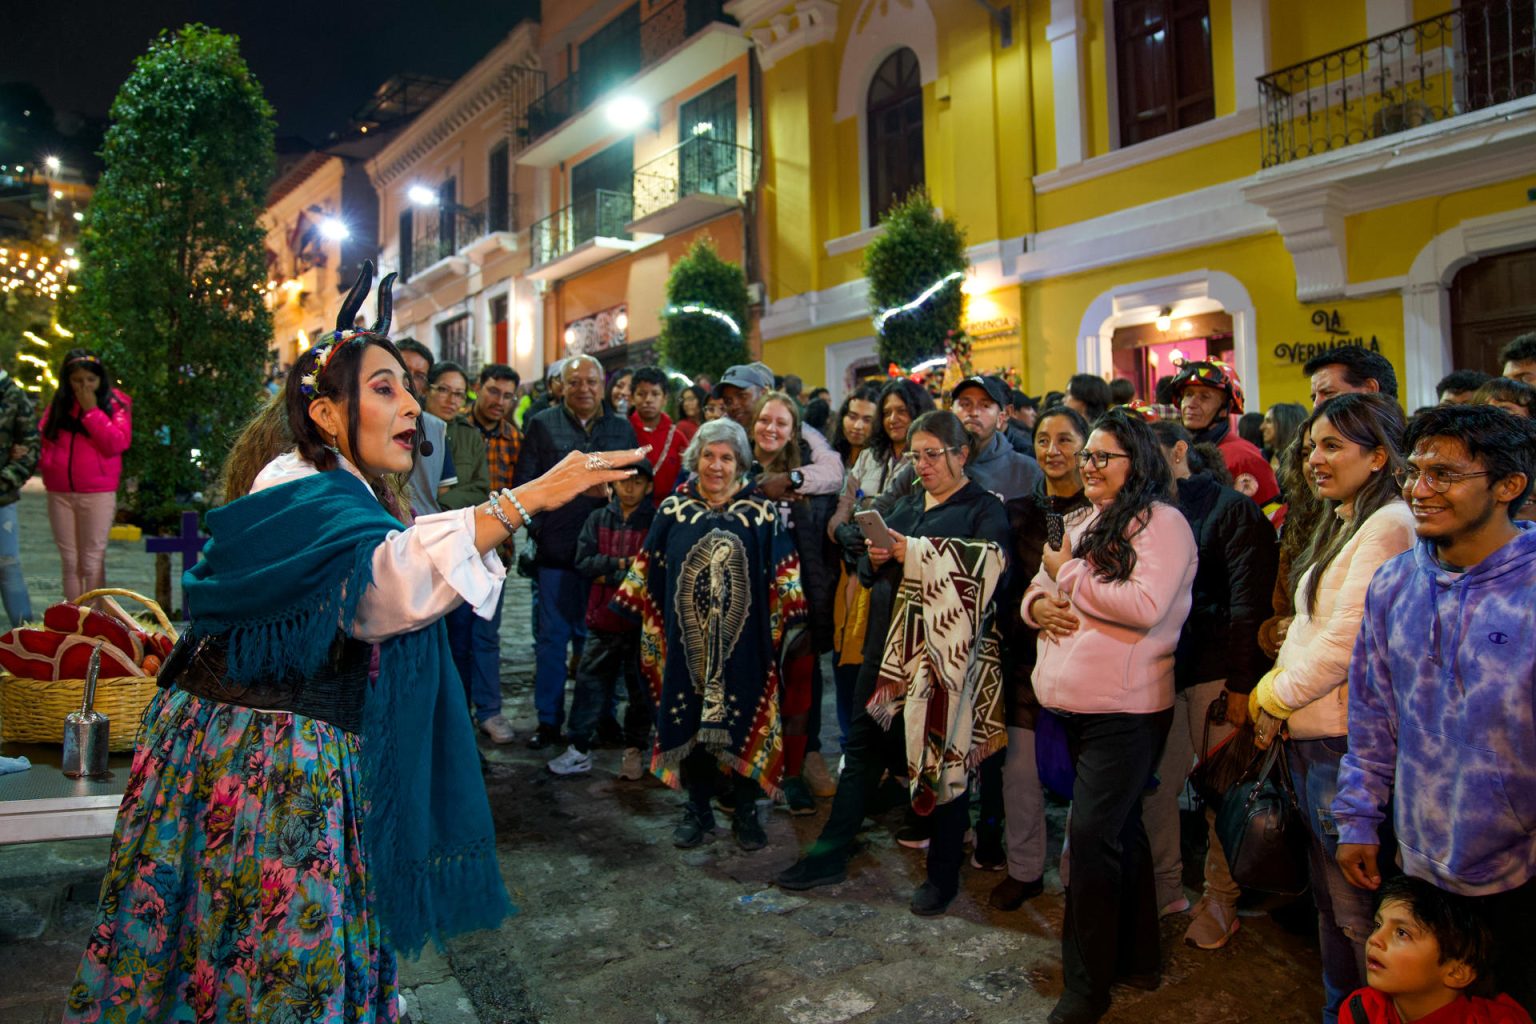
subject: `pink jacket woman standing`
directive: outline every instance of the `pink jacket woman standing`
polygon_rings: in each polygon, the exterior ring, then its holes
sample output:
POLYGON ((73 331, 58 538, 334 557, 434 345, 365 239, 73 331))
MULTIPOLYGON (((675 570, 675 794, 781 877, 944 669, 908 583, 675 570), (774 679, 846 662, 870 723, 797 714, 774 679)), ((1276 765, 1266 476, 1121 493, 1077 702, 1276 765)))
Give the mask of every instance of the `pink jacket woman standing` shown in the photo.
POLYGON ((60 386, 39 425, 42 438, 40 469, 47 492, 50 521, 61 558, 64 595, 68 601, 84 592, 104 585, 105 550, 115 515, 116 494, 121 475, 121 455, 131 444, 131 399, 115 387, 99 357, 86 349, 70 350, 59 372, 60 386))

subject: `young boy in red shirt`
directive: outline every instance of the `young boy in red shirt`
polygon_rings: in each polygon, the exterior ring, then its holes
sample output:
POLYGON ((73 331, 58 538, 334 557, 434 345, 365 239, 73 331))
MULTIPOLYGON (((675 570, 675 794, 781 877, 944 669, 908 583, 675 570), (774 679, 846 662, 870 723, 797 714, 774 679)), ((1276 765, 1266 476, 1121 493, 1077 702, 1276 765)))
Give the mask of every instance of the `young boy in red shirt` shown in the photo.
POLYGON ((1474 908, 1463 899, 1416 877, 1399 876, 1382 883, 1375 930, 1366 942, 1367 986, 1347 997, 1339 1019, 1350 1024, 1532 1024, 1530 1016, 1507 994, 1488 998, 1471 993, 1479 989, 1488 990, 1487 965, 1491 958, 1491 935, 1474 908))

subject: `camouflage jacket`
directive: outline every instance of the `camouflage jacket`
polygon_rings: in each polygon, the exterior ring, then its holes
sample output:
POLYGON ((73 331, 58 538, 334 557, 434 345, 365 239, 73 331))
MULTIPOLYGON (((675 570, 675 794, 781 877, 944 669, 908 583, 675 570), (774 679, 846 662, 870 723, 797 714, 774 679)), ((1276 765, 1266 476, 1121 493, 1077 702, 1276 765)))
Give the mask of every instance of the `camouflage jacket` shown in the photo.
POLYGON ((0 507, 18 501, 22 486, 34 472, 38 463, 40 451, 40 439, 37 414, 30 395, 8 374, 0 370, 0 507))

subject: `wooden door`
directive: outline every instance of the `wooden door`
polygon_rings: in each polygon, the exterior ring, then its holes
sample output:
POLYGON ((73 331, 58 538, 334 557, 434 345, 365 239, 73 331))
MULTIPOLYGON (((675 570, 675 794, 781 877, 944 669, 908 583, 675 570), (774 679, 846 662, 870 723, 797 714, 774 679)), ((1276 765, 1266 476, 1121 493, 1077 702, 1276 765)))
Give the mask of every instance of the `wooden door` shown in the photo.
POLYGON ((1451 284, 1452 352, 1453 368, 1481 370, 1496 375, 1503 370, 1497 359, 1500 349, 1517 335, 1536 330, 1536 247, 1483 258, 1459 271, 1451 284))

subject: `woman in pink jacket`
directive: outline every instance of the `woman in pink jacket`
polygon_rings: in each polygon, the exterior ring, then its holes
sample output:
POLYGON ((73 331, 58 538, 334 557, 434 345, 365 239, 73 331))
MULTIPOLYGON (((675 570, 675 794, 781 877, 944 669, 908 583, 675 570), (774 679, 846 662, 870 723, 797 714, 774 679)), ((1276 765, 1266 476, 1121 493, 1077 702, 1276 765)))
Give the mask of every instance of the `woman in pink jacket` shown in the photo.
POLYGON ((1111 985, 1120 982, 1148 988, 1158 985, 1160 966, 1158 912, 1149 843, 1141 815, 1141 796, 1160 756, 1174 715, 1174 652, 1191 604, 1191 588, 1197 565, 1197 547, 1189 525, 1172 500, 1172 476, 1153 431, 1139 415, 1115 408, 1097 420, 1079 457, 1085 494, 1093 508, 1069 516, 1060 548, 1044 547, 1040 569, 1021 602, 1025 622, 1040 630, 1033 682, 1040 704, 1062 716, 1076 773, 1068 832, 1070 867, 1063 930, 1064 993, 1048 1019, 1053 1024, 1092 1024, 1108 1010, 1111 985))
POLYGON ((47 490, 50 521, 61 558, 64 595, 68 601, 86 591, 103 586, 106 545, 115 514, 116 494, 121 474, 121 455, 131 443, 131 399, 115 387, 98 355, 85 349, 75 349, 67 353, 59 374, 60 385, 40 423, 42 439, 40 470, 47 490))

